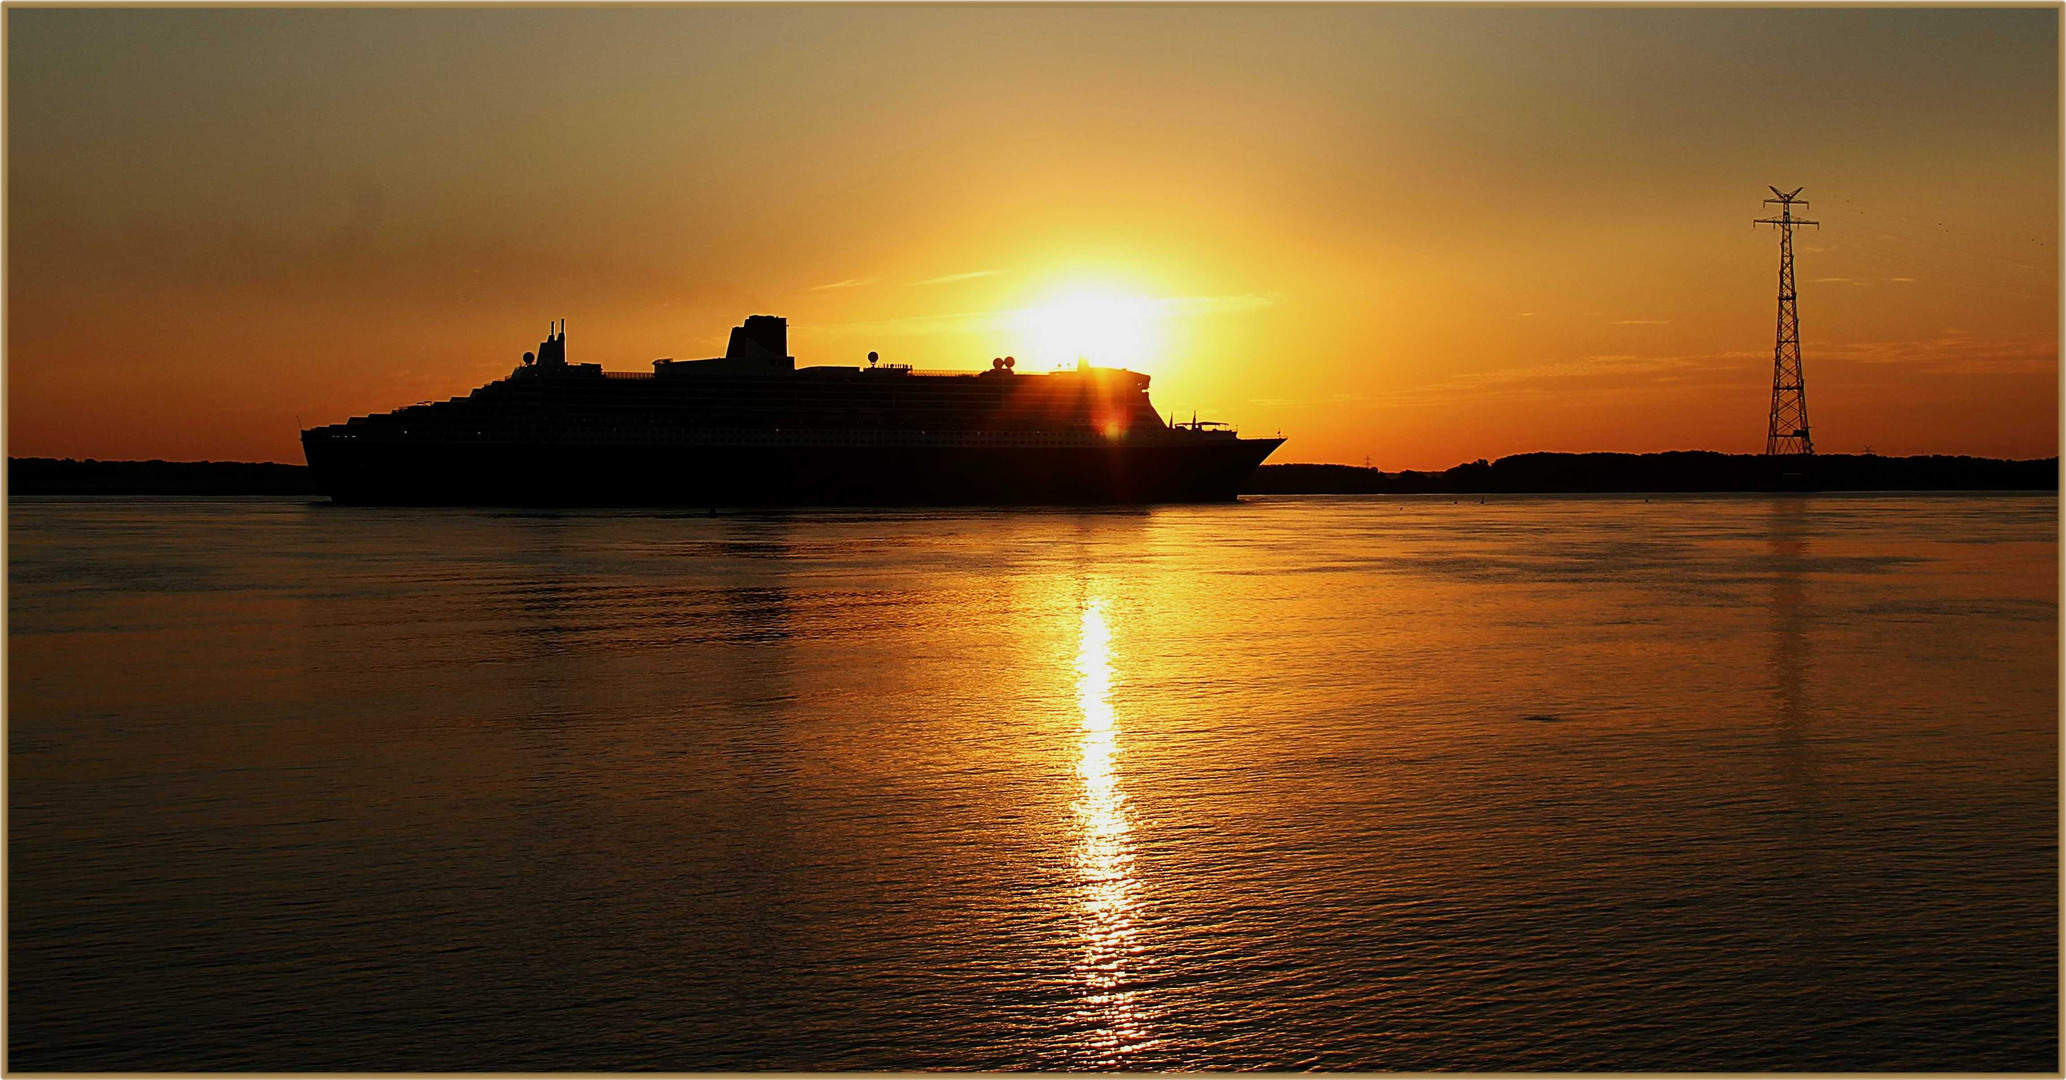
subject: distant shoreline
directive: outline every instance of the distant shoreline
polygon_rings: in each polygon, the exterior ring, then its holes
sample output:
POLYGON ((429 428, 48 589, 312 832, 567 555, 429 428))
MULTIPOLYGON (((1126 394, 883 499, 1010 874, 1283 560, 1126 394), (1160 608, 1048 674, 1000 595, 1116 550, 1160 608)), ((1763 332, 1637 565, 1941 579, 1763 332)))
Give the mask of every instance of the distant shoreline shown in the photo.
MULTIPOLYGON (((2020 460, 1937 455, 1894 457, 1871 455, 1822 455, 1792 460, 1698 450, 1645 454, 1591 453, 1533 453, 1465 464, 1441 471, 1395 471, 1338 464, 1264 464, 1242 491, 1246 494, 1370 494, 1683 493, 1772 491, 2059 490, 2059 458, 2020 460)), ((318 495, 306 465, 235 462, 114 461, 9 457, 7 490, 14 495, 318 495)))
POLYGON ((1531 453, 1460 465, 1447 470, 1386 472, 1372 468, 1325 464, 1264 465, 1244 489, 1245 494, 1295 494, 1689 493, 1791 491, 2059 490, 2059 458, 2020 460, 1937 455, 1901 457, 1829 454, 1795 459, 1704 451, 1677 451, 1646 454, 1600 453, 1531 453))
POLYGON ((182 462, 158 460, 120 461, 9 457, 8 462, 8 493, 14 495, 319 495, 306 465, 212 461, 182 462))

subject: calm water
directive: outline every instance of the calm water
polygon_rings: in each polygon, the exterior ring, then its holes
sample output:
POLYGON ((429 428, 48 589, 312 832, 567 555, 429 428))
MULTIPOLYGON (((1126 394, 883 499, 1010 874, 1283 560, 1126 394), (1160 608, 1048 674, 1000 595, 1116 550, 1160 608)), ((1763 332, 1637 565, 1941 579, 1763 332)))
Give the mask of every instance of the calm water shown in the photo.
POLYGON ((1238 505, 1117 512, 913 512, 730 516, 345 509, 290 500, 19 499, 9 504, 9 1065, 15 1069, 1473 1068, 2038 1069, 2058 1068, 2058 501, 2052 496, 1256 499, 1238 505))

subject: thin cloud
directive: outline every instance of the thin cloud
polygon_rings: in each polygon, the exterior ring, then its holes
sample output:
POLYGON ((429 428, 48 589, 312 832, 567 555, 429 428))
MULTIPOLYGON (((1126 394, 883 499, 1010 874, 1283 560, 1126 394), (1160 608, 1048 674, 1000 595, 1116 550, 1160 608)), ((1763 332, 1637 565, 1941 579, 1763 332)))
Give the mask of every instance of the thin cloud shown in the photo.
POLYGON ((914 286, 931 286, 998 275, 1005 272, 998 269, 988 269, 975 271, 951 274, 911 283, 914 286))
POLYGON ((1014 313, 1009 311, 973 311, 829 325, 822 327, 803 327, 799 328, 847 334, 911 334, 924 335, 972 331, 988 326, 1000 317, 1014 313))
POLYGON ((1845 343, 1817 350, 1829 359, 1855 364, 1908 366, 1925 373, 1948 375, 2051 375, 2058 369, 2059 346, 2055 337, 2037 334, 1983 340, 1963 331, 1947 330, 1938 337, 1926 340, 1845 343))
MULTIPOLYGON (((809 328, 828 332, 851 334, 939 334, 977 331, 1013 322, 1031 310, 1014 308, 914 316, 894 319, 840 324, 809 328)), ((1160 314, 1166 316, 1249 312, 1273 306, 1280 301, 1276 294, 1240 294, 1238 295, 1162 298, 1147 302, 1160 314)))
POLYGON ((1760 359, 1770 361, 1768 352, 1732 351, 1701 355, 1641 356, 1626 354, 1590 355, 1567 361, 1556 361, 1460 375, 1419 387, 1384 394, 1373 400, 1392 405, 1424 406, 1513 399, 1537 400, 1578 393, 1652 393, 1667 388, 1678 394, 1692 388, 1721 389, 1742 385, 1744 368, 1760 359))
POLYGON ((1277 294, 1242 294, 1225 296, 1172 298, 1153 302, 1166 313, 1177 314, 1240 312, 1253 311, 1275 306, 1282 298, 1277 294))
POLYGON ((847 279, 837 282, 812 287, 811 291, 823 291, 861 287, 879 282, 881 278, 872 277, 847 279))

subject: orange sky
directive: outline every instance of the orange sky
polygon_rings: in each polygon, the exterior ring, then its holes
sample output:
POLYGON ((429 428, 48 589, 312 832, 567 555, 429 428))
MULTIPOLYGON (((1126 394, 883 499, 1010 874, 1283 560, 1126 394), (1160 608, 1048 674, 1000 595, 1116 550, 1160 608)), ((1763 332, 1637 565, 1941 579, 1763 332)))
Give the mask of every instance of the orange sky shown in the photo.
POLYGON ((1103 313, 1119 331, 1086 351, 1152 374, 1159 407, 1291 437, 1274 459, 1427 468, 1530 450, 1762 450, 1770 379, 1777 249, 1760 202, 1767 184, 1802 186, 1822 227, 1798 239, 1803 350, 1816 446, 1822 451, 2050 456, 2058 447, 2058 10, 1610 9, 1350 6, 7 10, 9 454, 300 461, 297 428, 462 392, 507 372, 556 317, 568 319, 571 359, 642 371, 653 358, 713 355, 746 313, 787 315, 798 363, 859 363, 868 350, 927 368, 979 367, 1008 352, 1040 371, 1082 337, 1051 325, 1053 311, 1103 313))

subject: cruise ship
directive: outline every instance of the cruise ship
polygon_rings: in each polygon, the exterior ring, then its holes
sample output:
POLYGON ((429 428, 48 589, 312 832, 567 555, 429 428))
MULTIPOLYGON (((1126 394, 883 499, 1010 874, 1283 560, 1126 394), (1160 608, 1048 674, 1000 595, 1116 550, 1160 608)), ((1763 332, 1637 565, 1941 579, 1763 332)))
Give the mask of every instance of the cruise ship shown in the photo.
POLYGON ((569 363, 563 322, 509 374, 466 395, 302 431, 304 455, 320 490, 337 502, 369 504, 622 505, 730 507, 1157 503, 1229 501, 1283 438, 1243 438, 1223 424, 1163 420, 1148 398, 1149 375, 1088 365, 1044 374, 1021 373, 1012 357, 998 357, 981 371, 927 372, 869 357, 867 365, 798 367, 788 352, 786 319, 755 314, 733 329, 724 356, 697 360, 656 359, 650 372, 605 371, 599 364, 569 363))

